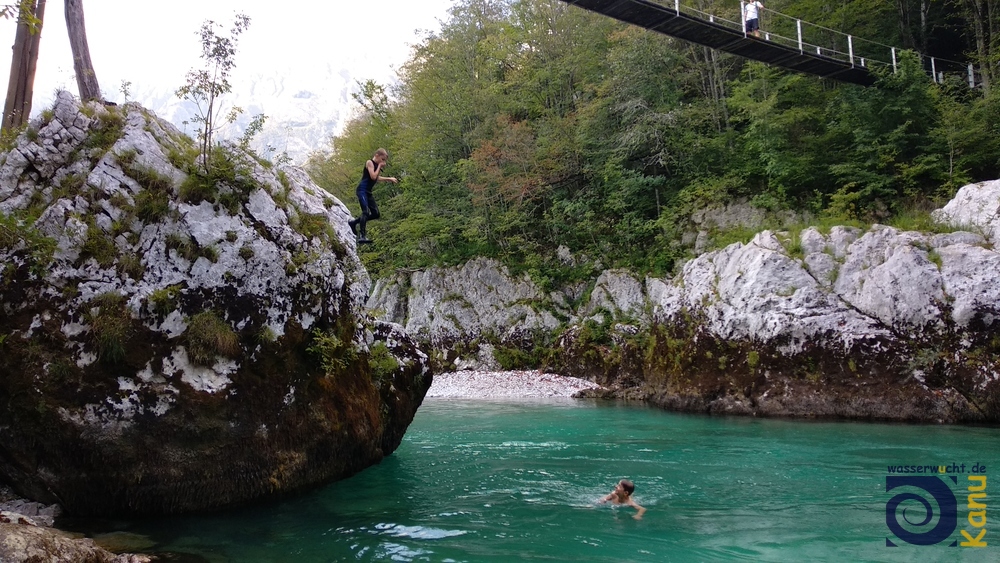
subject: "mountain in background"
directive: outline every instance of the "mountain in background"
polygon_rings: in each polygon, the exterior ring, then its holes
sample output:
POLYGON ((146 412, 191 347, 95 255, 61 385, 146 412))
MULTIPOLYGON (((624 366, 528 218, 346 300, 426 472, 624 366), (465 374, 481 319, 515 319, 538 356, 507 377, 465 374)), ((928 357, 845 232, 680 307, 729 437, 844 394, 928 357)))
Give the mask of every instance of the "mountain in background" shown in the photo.
MULTIPOLYGON (((338 133, 350 114, 354 103, 349 94, 358 87, 348 69, 328 65, 313 70, 310 77, 277 71, 271 73, 254 75, 234 83, 232 91, 221 98, 221 110, 217 110, 219 115, 225 116, 234 105, 244 110, 236 122, 219 128, 216 138, 220 140, 235 140, 241 137, 255 115, 262 113, 267 116, 263 130, 254 137, 251 146, 261 156, 273 161, 286 152, 293 163, 302 165, 311 153, 329 149, 331 137, 338 133)), ((197 137, 198 125, 192 120, 199 112, 194 104, 176 97, 174 88, 132 86, 127 101, 137 102, 192 137, 197 137)), ((54 91, 48 96, 39 96, 35 102, 35 114, 53 105, 56 96, 54 91)), ((110 93, 107 87, 104 92, 108 99, 120 103, 126 101, 121 92, 110 93)))
MULTIPOLYGON (((250 144, 261 156, 273 160, 286 153, 293 163, 303 164, 311 152, 328 149, 330 139, 347 119, 351 110, 351 92, 356 86, 348 69, 327 65, 309 77, 295 76, 276 72, 254 75, 234 85, 232 92, 221 98, 221 115, 226 115, 234 105, 244 110, 235 123, 220 127, 218 133, 220 139, 237 139, 242 136, 253 117, 261 113, 268 116, 263 129, 250 144)), ((172 91, 137 92, 136 100, 192 137, 196 136, 198 129, 192 118, 198 114, 194 104, 176 97, 172 91)))

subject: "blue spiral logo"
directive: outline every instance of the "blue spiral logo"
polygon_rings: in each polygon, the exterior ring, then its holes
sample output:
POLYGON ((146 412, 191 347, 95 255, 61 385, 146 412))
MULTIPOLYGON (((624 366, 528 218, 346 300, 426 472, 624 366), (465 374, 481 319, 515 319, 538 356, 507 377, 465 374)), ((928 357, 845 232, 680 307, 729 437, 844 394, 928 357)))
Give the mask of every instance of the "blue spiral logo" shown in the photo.
MULTIPOLYGON (((896 537, 910 544, 925 546, 937 544, 949 538, 954 532, 957 526, 957 500, 949 486, 941 478, 930 476, 886 476, 886 493, 898 487, 908 486, 920 489, 932 498, 939 510, 937 524, 929 529, 925 529, 935 517, 934 506, 925 495, 909 492, 898 493, 886 502, 886 524, 896 537), (908 516, 907 511, 918 507, 911 503, 905 506, 899 506, 910 501, 916 501, 923 509, 920 521, 912 521, 908 516), (901 525, 900 520, 919 530, 911 531, 901 525)), ((887 537, 887 546, 895 546, 887 537)), ((911 515, 921 511, 916 509, 911 515)))

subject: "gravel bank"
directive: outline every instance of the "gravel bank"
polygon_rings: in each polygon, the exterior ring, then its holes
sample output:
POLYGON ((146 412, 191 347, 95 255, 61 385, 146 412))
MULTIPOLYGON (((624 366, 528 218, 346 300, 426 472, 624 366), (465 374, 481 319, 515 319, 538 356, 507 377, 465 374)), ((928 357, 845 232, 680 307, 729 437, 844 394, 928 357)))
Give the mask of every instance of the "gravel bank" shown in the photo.
POLYGON ((582 390, 600 388, 598 384, 582 379, 537 371, 505 371, 495 372, 466 370, 436 375, 426 397, 486 399, 502 398, 561 397, 570 397, 575 393, 582 390))

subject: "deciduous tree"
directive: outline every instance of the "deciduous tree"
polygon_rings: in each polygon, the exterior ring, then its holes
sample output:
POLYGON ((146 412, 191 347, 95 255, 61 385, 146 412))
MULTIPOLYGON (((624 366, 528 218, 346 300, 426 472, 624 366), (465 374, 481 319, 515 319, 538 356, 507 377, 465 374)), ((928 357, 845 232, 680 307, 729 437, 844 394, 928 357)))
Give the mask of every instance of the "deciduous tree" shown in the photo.
MULTIPOLYGON (((189 71, 186 78, 186 83, 176 91, 176 96, 194 102, 199 112, 194 120, 202 124, 199 136, 201 143, 201 162, 203 169, 207 172, 209 168, 209 158, 213 145, 213 137, 219 124, 218 108, 219 97, 231 91, 232 87, 229 81, 230 74, 235 67, 235 56, 239 37, 249 26, 250 18, 244 14, 236 14, 233 26, 228 36, 217 33, 219 25, 211 20, 205 21, 199 31, 202 50, 201 57, 206 65, 202 68, 189 71)), ((229 119, 223 119, 223 123, 230 121, 243 110, 235 108, 229 115, 229 119)))
POLYGON ((2 128, 6 131, 18 128, 24 124, 31 112, 34 78, 39 50, 40 36, 46 0, 23 0, 19 5, 5 5, 0 8, 0 16, 7 18, 18 13, 18 24, 15 38, 10 75, 4 111, 2 128))

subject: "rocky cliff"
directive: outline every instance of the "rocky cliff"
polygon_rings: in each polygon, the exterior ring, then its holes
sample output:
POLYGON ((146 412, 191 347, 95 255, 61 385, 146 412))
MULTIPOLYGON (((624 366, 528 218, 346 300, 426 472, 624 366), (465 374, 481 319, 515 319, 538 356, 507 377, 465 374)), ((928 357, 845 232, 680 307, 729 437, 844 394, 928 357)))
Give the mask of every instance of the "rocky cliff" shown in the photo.
POLYGON ((495 262, 477 259, 461 267, 408 274, 377 282, 369 305, 376 314, 400 324, 431 346, 433 358, 442 368, 528 364, 586 377, 613 388, 611 395, 645 400, 673 409, 703 412, 782 416, 812 416, 943 422, 1000 421, 1000 340, 997 336, 1000 319, 1000 256, 995 247, 1000 229, 1000 185, 1000 181, 967 186, 945 207, 934 214, 940 223, 953 225, 953 233, 905 232, 877 224, 866 231, 838 226, 824 233, 814 227, 795 232, 761 232, 748 244, 737 243, 688 261, 674 279, 639 278, 626 271, 604 271, 590 283, 544 292, 526 276, 515 278, 495 262))
POLYGON ((52 110, 44 111, 0 158, 0 479, 31 499, 60 503, 72 514, 169 513, 229 506, 292 491, 351 475, 394 451, 430 384, 426 358, 399 327, 368 319, 362 307, 370 285, 346 226, 348 210, 295 167, 278 170, 237 147, 217 148, 205 164, 191 140, 139 106, 105 107, 95 103, 82 104, 61 92, 52 110))

